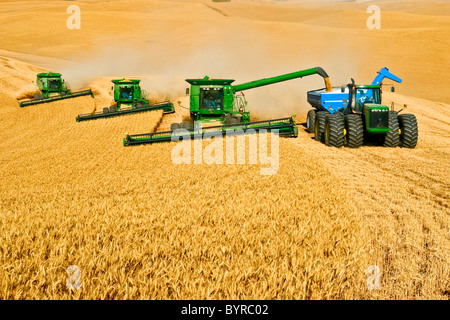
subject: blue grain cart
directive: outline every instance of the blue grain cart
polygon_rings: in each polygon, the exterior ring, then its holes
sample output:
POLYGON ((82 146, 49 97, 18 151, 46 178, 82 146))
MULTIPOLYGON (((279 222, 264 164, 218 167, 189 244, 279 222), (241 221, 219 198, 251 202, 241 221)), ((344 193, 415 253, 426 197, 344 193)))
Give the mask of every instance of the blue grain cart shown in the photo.
POLYGON ((307 100, 314 109, 309 111, 307 117, 307 127, 308 131, 315 134, 315 139, 324 143, 329 146, 339 147, 344 146, 356 148, 362 146, 365 138, 379 137, 384 147, 402 147, 413 148, 417 145, 418 129, 416 117, 412 114, 399 114, 404 108, 398 111, 390 110, 388 106, 382 105, 382 81, 386 78, 401 83, 402 79, 394 75, 386 68, 382 68, 370 85, 356 85, 353 79, 351 84, 339 87, 333 87, 331 91, 325 88, 307 92, 307 100))

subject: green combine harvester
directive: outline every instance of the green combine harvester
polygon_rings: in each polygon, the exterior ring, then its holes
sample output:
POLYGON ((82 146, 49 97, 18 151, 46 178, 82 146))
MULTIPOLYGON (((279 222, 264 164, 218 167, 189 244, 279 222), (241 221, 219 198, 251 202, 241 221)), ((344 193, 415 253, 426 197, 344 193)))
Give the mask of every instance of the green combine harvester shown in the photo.
POLYGON ((103 108, 103 111, 95 112, 85 114, 81 114, 76 117, 77 122, 102 118, 112 117, 122 115, 148 111, 161 110, 161 109, 166 113, 171 113, 175 112, 173 104, 168 101, 154 104, 150 104, 146 94, 140 87, 140 80, 134 79, 124 79, 112 80, 114 85, 111 89, 113 89, 115 105, 103 108))
POLYGON ((131 135, 126 134, 123 140, 124 146, 170 141, 174 138, 190 138, 205 137, 209 135, 214 135, 218 132, 224 135, 236 130, 241 133, 256 132, 263 129, 269 131, 277 130, 280 135, 297 137, 298 129, 293 117, 262 121, 250 122, 250 113, 246 110, 247 102, 242 91, 311 75, 318 74, 324 78, 327 89, 331 90, 331 85, 327 73, 319 67, 309 69, 273 77, 258 80, 236 85, 231 84, 235 81, 231 79, 210 79, 207 75, 202 79, 185 79, 192 86, 186 90, 186 94, 190 94, 190 112, 191 120, 180 123, 173 123, 170 131, 131 135), (217 122, 218 125, 204 128, 197 124, 217 122))
POLYGON ((36 84, 42 94, 38 93, 34 94, 34 100, 29 100, 23 101, 18 104, 22 107, 44 103, 65 99, 83 96, 90 95, 94 98, 94 96, 91 90, 85 90, 76 92, 72 92, 69 87, 62 78, 60 73, 47 72, 49 73, 41 73, 37 74, 37 79, 36 84))

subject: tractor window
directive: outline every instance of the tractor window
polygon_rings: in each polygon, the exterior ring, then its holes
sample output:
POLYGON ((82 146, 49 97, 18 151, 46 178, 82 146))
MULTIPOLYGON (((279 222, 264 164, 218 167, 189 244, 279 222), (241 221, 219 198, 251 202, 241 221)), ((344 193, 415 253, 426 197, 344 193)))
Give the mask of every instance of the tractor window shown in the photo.
POLYGON ((201 89, 200 98, 200 109, 209 110, 223 110, 223 89, 221 88, 209 88, 205 89, 201 89))
POLYGON ((48 89, 58 89, 60 84, 60 79, 49 79, 48 82, 48 89))
POLYGON ((361 111, 363 108, 364 104, 368 103, 381 104, 381 97, 380 90, 375 88, 370 88, 372 89, 357 89, 356 92, 356 111, 361 111))
POLYGON ((120 98, 123 99, 133 99, 133 87, 131 86, 123 86, 121 87, 120 88, 120 98))

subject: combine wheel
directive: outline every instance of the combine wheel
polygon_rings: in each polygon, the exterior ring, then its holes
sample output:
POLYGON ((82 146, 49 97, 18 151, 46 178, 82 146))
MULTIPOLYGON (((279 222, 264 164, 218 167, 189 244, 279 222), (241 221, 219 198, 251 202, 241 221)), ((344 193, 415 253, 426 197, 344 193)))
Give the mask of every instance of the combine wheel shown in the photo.
POLYGON ((309 133, 313 133, 314 131, 314 126, 315 122, 316 112, 314 109, 312 109, 308 111, 307 118, 307 123, 306 121, 307 126, 307 130, 309 133))
POLYGON ((103 109, 103 114, 108 114, 109 113, 109 109, 110 108, 106 107, 104 108, 103 109))
POLYGON ((172 123, 170 129, 171 127, 171 131, 176 131, 174 130, 180 129, 180 124, 178 123, 172 123))
POLYGON ((347 114, 344 119, 344 146, 352 148, 357 148, 363 146, 364 136, 364 132, 363 123, 361 115, 355 114, 347 114))
POLYGON ((183 121, 179 126, 180 128, 189 130, 193 130, 193 125, 192 123, 187 121, 183 121))
POLYGON ((328 146, 332 146, 338 148, 344 146, 344 119, 342 114, 338 112, 334 114, 328 114, 325 119, 324 143, 328 146))
POLYGON ((225 119, 225 124, 236 124, 240 122, 241 121, 237 118, 233 116, 229 115, 227 115, 225 119))
POLYGON ((116 111, 116 110, 115 106, 110 106, 109 111, 111 113, 117 112, 116 111))
POLYGON ((325 118, 327 114, 328 113, 321 111, 323 112, 317 112, 315 116, 315 122, 314 126, 315 140, 318 141, 322 142, 324 141, 323 138, 325 127, 325 118))
POLYGON ((135 104, 135 108, 138 109, 144 108, 146 105, 144 103, 138 102, 135 104))
POLYGON ((395 147, 399 146, 400 142, 399 126, 399 122, 397 112, 395 111, 389 111, 389 132, 385 135, 383 145, 385 147, 395 147))
POLYGON ((231 117, 235 119, 236 119, 237 122, 235 123, 243 123, 243 118, 241 114, 237 114, 233 116, 231 117))
POLYGON ((417 144, 418 136, 418 127, 416 117, 412 114, 404 114, 398 116, 399 125, 400 141, 399 146, 407 148, 415 148, 417 144))

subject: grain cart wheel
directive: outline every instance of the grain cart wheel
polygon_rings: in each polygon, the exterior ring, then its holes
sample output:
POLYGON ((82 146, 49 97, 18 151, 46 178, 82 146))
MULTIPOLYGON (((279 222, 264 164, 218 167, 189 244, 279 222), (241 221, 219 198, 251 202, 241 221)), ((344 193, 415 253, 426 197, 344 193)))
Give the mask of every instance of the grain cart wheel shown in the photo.
POLYGON ((176 131, 174 130, 180 129, 180 124, 178 123, 172 123, 170 129, 171 127, 171 131, 176 131))
POLYGON ((332 146, 338 148, 344 146, 344 120, 343 115, 339 113, 333 114, 328 114, 325 119, 324 143, 328 146, 332 146))
POLYGON ((307 123, 306 121, 307 126, 307 130, 309 133, 313 133, 314 132, 314 128, 316 112, 313 108, 312 110, 309 110, 307 116, 307 123))
POLYGON ((399 125, 400 139, 399 146, 407 148, 415 148, 417 144, 418 136, 418 127, 416 117, 412 114, 404 114, 398 116, 399 125))
POLYGON ((187 121, 183 121, 179 126, 180 128, 189 130, 193 130, 193 125, 192 123, 187 121))
POLYGON ((352 148, 358 148, 363 145, 364 137, 364 132, 363 123, 361 115, 355 114, 347 114, 344 119, 344 146, 352 148))
POLYGON ((389 132, 385 135, 383 143, 384 148, 385 147, 395 147, 399 146, 400 141, 399 126, 398 116, 396 111, 389 111, 389 132))
POLYGON ((116 110, 115 106, 110 106, 109 111, 111 113, 117 112, 116 111, 116 110))
POLYGON ((108 114, 109 113, 109 109, 110 108, 106 107, 104 108, 103 109, 103 114, 108 114))
POLYGON ((323 137, 325 126, 325 118, 327 114, 326 112, 317 112, 315 118, 314 130, 315 136, 315 140, 318 141, 323 142, 323 137))

